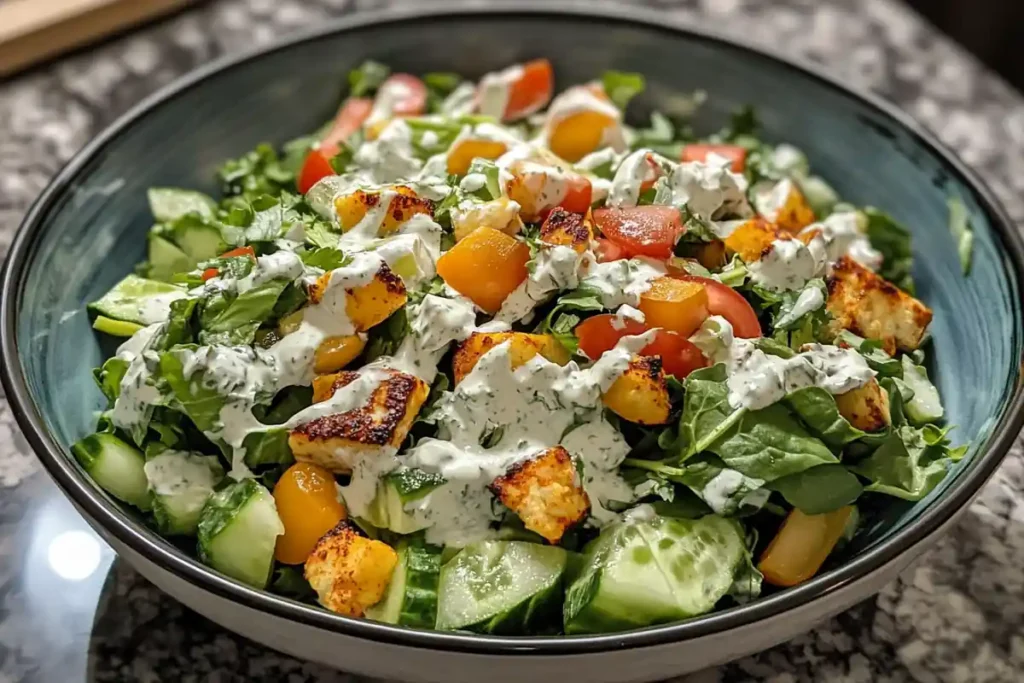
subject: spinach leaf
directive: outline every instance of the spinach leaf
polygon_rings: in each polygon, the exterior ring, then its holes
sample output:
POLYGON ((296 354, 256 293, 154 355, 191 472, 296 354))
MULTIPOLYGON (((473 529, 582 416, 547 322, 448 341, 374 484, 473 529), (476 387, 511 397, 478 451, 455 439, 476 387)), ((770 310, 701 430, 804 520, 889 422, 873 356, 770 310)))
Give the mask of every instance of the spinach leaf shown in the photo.
POLYGON ((409 331, 409 325, 405 306, 397 310, 382 323, 372 328, 368 334, 368 342, 363 353, 363 363, 368 363, 382 356, 394 354, 409 331))
POLYGON ((697 452, 697 447, 701 440, 726 420, 735 410, 728 404, 727 373, 724 364, 717 364, 709 368, 701 369, 691 373, 684 382, 685 392, 683 407, 679 424, 679 434, 682 445, 681 459, 684 460, 697 452))
POLYGON ((914 287, 911 271, 912 264, 911 237, 909 231, 887 214, 873 207, 865 207, 864 212, 868 219, 867 234, 873 247, 882 253, 884 260, 883 266, 879 271, 879 275, 909 293, 914 294, 914 287))
POLYGON ((825 305, 828 295, 824 280, 816 278, 811 280, 799 291, 785 291, 773 321, 773 330, 789 330, 799 326, 801 322, 809 317, 813 319, 820 319, 819 324, 827 322, 824 316, 826 312, 825 305))
POLYGON ((559 313, 548 331, 571 355, 577 352, 579 345, 579 340, 574 331, 580 320, 580 316, 570 313, 559 313))
POLYGON ((885 494, 911 501, 921 500, 939 484, 945 476, 952 461, 944 431, 936 428, 917 429, 909 425, 903 425, 892 431, 878 449, 868 457, 854 465, 851 470, 871 481, 866 490, 885 494))
POLYGON ((605 92, 613 103, 620 109, 625 110, 630 100, 645 90, 645 80, 642 74, 609 70, 602 75, 602 84, 605 92))
POLYGON ((445 477, 438 473, 433 473, 417 468, 406 467, 402 466, 386 475, 384 479, 386 483, 393 486, 403 504, 420 499, 438 487, 446 483, 445 477))
POLYGON ((902 377, 903 373, 901 363, 898 359, 892 357, 883 350, 881 342, 877 340, 866 340, 844 329, 837 337, 836 344, 856 349, 865 359, 869 366, 881 377, 902 377))
POLYGON ((300 256, 305 265, 319 268, 325 271, 329 271, 334 270, 343 266, 350 261, 341 250, 333 247, 321 247, 308 250, 300 256))
POLYGON ((662 500, 654 501, 651 505, 657 514, 666 517, 681 519, 698 519, 712 512, 711 508, 698 496, 687 488, 676 490, 672 501, 662 500))
POLYGON ((168 350, 180 344, 186 344, 194 341, 194 336, 192 322, 193 313, 198 305, 199 299, 180 299, 171 303, 169 316, 165 326, 155 335, 150 345, 151 349, 158 351, 168 350))
POLYGON ((129 365, 128 361, 115 356, 108 359, 104 362, 102 366, 94 369, 93 374, 95 380, 102 392, 112 404, 116 400, 120 393, 120 384, 127 370, 129 365))
POLYGON ((966 209, 962 201, 957 197, 950 197, 947 202, 950 215, 949 222, 949 228, 957 245, 957 249, 962 271, 965 276, 970 273, 973 244, 973 230, 970 224, 966 209))
POLYGON ((302 568, 295 566, 277 565, 272 575, 269 588, 273 593, 302 601, 312 601, 316 598, 316 594, 305 578, 302 568))
POLYGON ((747 551, 745 555, 745 561, 740 563, 736 571, 732 585, 727 593, 737 604, 745 604, 759 597, 762 589, 763 575, 754 564, 752 551, 756 547, 758 535, 755 529, 748 534, 747 543, 747 551))
MULTIPOLYGON (((256 415, 261 422, 272 425, 282 424, 299 412, 312 404, 312 387, 305 387, 293 386, 283 390, 276 396, 272 405, 261 415, 256 415)), ((262 406, 255 406, 254 412, 262 406)))
POLYGON ((840 414, 834 397, 821 387, 807 387, 788 394, 785 400, 786 404, 814 434, 818 435, 825 443, 833 447, 841 447, 864 436, 864 432, 854 427, 840 414))
POLYGON ((157 222, 172 222, 186 215, 193 213, 204 219, 213 219, 216 202, 206 194, 197 191, 175 188, 151 188, 146 192, 152 214, 157 222))
POLYGON ((575 326, 581 321, 581 316, 568 312, 587 312, 604 310, 599 292, 584 284, 578 288, 558 298, 555 304, 544 319, 537 327, 535 331, 542 334, 547 333, 554 335, 565 348, 571 353, 575 353, 578 349, 578 340, 574 333, 575 326))
POLYGON ((823 464, 777 479, 769 484, 769 488, 782 494, 786 501, 808 515, 820 514, 836 510, 857 500, 863 491, 863 487, 857 477, 840 464, 823 464))
POLYGON ((390 75, 390 68, 383 64, 371 60, 367 60, 358 67, 349 72, 348 79, 351 97, 360 97, 373 94, 390 75))
POLYGON ((672 479, 685 485, 706 503, 716 514, 727 515, 745 514, 755 512, 767 501, 768 495, 762 488, 765 482, 761 479, 747 476, 729 466, 721 459, 707 452, 688 460, 682 469, 682 473, 672 479))
POLYGON ((269 319, 281 294, 290 282, 286 280, 272 280, 244 292, 228 302, 223 298, 212 300, 212 304, 218 304, 224 300, 224 305, 207 305, 201 313, 200 320, 202 329, 199 334, 199 341, 204 344, 248 345, 252 343, 256 331, 262 323, 269 319))
POLYGON ((197 428, 204 432, 213 431, 218 424, 220 412, 227 400, 216 389, 206 386, 202 376, 193 375, 186 379, 184 375, 183 363, 180 352, 168 351, 160 354, 159 365, 159 380, 169 388, 172 400, 172 407, 182 412, 190 418, 197 428))
POLYGON ((484 201, 490 201, 498 198, 502 196, 502 191, 499 176, 499 169, 493 161, 481 158, 477 158, 472 161, 468 169, 467 175, 476 174, 482 175, 486 180, 485 184, 478 190, 474 194, 484 201))
POLYGON ((295 461, 288 442, 288 429, 281 427, 275 427, 264 430, 251 432, 245 436, 242 446, 245 451, 244 461, 246 465, 252 468, 264 465, 289 465, 295 461))

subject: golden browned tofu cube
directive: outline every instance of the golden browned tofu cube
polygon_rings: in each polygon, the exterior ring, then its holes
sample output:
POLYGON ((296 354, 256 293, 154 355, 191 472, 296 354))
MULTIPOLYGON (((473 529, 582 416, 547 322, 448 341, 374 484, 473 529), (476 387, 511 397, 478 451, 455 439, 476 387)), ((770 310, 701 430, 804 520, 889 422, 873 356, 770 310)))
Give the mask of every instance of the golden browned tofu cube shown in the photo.
POLYGON ((603 395, 603 401, 606 406, 623 419, 640 424, 649 425, 664 424, 669 420, 670 402, 667 385, 660 358, 656 357, 638 356, 632 359, 626 371, 609 388, 603 395))
MULTIPOLYGON (((363 332, 386 320, 389 316, 404 305, 407 300, 407 291, 403 280, 382 261, 378 271, 370 282, 364 285, 345 290, 346 301, 345 306, 346 313, 358 332, 363 332)), ((333 271, 329 271, 321 276, 310 286, 309 295, 311 303, 316 304, 321 303, 328 291, 333 271)))
POLYGON ((513 370, 539 355, 558 365, 565 365, 569 360, 569 353, 553 336, 544 334, 533 334, 517 332, 485 333, 475 332, 458 346, 453 358, 454 381, 458 383, 471 372, 481 357, 495 347, 507 341, 511 343, 509 354, 511 366, 513 370))
POLYGON ((479 227, 488 227, 502 232, 511 236, 518 234, 524 225, 519 216, 519 205, 508 198, 503 196, 493 200, 476 204, 470 204, 466 207, 452 210, 451 217, 454 236, 456 241, 460 241, 479 227))
POLYGON ((867 432, 873 432, 882 430, 891 424, 889 397, 885 389, 881 387, 876 379, 872 378, 868 383, 854 390, 835 396, 836 401, 839 412, 852 426, 867 432))
POLYGON ((779 229, 793 235, 797 234, 801 229, 815 222, 815 214, 798 186, 791 179, 783 179, 770 191, 762 194, 755 198, 755 206, 760 214, 768 221, 775 224, 779 229))
POLYGON ((725 247, 730 251, 738 254, 743 261, 747 263, 757 262, 771 246, 772 242, 785 235, 775 226, 762 219, 755 218, 746 221, 732 231, 724 240, 725 247))
MULTIPOLYGON (((382 237, 393 234, 406 222, 417 214, 433 215, 434 206, 430 200, 420 197, 408 186, 396 186, 390 190, 395 193, 390 200, 383 220, 377 234, 382 237)), ((340 225, 343 231, 350 230, 363 220, 368 212, 378 207, 386 191, 371 191, 357 190, 350 194, 337 197, 334 202, 340 225)))
POLYGON ((347 521, 343 521, 322 537, 304 563, 304 576, 317 594, 320 603, 332 611, 349 616, 362 617, 367 609, 382 600, 398 560, 396 551, 383 542, 362 537, 347 521))
MULTIPOLYGON (((348 473, 360 459, 378 457, 385 448, 398 448, 405 439, 420 409, 428 397, 430 386, 421 379, 399 371, 388 371, 386 378, 374 389, 365 405, 335 414, 319 417, 298 426, 289 433, 289 445, 296 460, 312 462, 336 473, 348 473)), ((359 378, 360 373, 343 371, 332 375, 325 375, 314 379, 314 400, 319 403, 331 398, 338 390, 359 378)))
POLYGON ((833 317, 832 328, 833 334, 844 328, 865 338, 880 340, 887 353, 894 354, 897 348, 906 351, 915 350, 919 346, 932 317, 932 311, 920 301, 906 293, 849 257, 844 256, 834 266, 828 281, 829 294, 827 308, 833 317))
POLYGON ((553 208, 543 223, 540 230, 540 240, 548 244, 571 247, 578 253, 583 253, 589 246, 594 236, 592 224, 586 215, 568 211, 560 207, 553 208))
POLYGON ((552 543, 557 543, 568 529, 586 517, 589 510, 589 499, 580 482, 570 455, 562 446, 556 446, 545 451, 538 457, 517 464, 491 484, 491 488, 503 504, 518 515, 526 528, 537 533, 552 543))

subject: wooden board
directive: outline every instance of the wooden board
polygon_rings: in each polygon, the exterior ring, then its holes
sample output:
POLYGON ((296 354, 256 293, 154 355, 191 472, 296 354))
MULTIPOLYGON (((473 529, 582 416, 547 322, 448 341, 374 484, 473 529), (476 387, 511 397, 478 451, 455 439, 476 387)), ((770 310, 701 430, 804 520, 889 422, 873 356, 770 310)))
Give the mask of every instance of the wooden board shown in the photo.
POLYGON ((0 0, 0 78, 74 48, 82 46, 118 31, 182 8, 195 0, 0 0))

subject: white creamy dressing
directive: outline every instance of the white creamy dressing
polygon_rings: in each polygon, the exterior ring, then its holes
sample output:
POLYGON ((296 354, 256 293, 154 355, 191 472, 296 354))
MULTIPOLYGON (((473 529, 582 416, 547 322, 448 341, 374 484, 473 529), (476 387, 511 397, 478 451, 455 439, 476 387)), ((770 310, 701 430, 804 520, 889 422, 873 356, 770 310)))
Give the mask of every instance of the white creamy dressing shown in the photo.
POLYGON ((775 223, 782 209, 786 206, 791 194, 798 191, 792 179, 785 178, 773 185, 754 192, 753 203, 758 213, 770 222, 775 223))
POLYGON ((777 402, 798 389, 814 386, 821 388, 834 395, 842 394, 867 384, 875 375, 863 357, 853 349, 845 349, 830 345, 807 344, 800 353, 788 359, 768 354, 758 348, 754 340, 734 337, 731 325, 721 316, 711 316, 690 339, 713 363, 724 363, 727 369, 728 400, 733 408, 762 409, 777 402))
POLYGON ((808 248, 799 240, 788 237, 780 237, 772 242, 758 260, 746 266, 753 282, 770 290, 777 291, 798 290, 819 273, 818 263, 808 248))
POLYGON ((167 320, 170 315, 170 304, 182 298, 187 298, 188 294, 183 290, 144 296, 138 299, 139 303, 137 313, 140 322, 144 325, 149 325, 167 320))
POLYGON ((614 310, 625 304, 634 307, 638 305, 642 294, 650 289, 652 282, 666 273, 664 264, 654 260, 638 257, 634 258, 592 264, 581 282, 581 286, 595 290, 599 295, 604 309, 614 310))
POLYGON ((522 77, 523 69, 521 65, 514 65, 503 70, 486 74, 480 81, 477 92, 478 104, 478 112, 483 115, 490 116, 500 121, 504 116, 509 100, 512 85, 522 77))
POLYGON ((817 310, 825 305, 825 297, 820 287, 816 286, 806 286, 799 294, 791 310, 778 318, 775 322, 776 328, 783 328, 797 321, 800 317, 817 310))
POLYGON ((654 181, 658 173, 648 158, 654 158, 655 162, 667 167, 671 166, 670 162, 653 153, 651 149, 640 149, 628 155, 619 163, 609 188, 607 204, 614 207, 631 207, 637 205, 643 183, 654 181))
POLYGON ((422 162, 414 156, 412 146, 412 131, 404 120, 399 118, 393 120, 385 127, 376 140, 367 142, 361 145, 355 154, 354 161, 365 170, 374 181, 380 183, 393 183, 400 180, 415 177, 422 167, 422 162))
POLYGON ((461 83, 445 98, 440 107, 441 114, 446 117, 457 117, 467 115, 473 112, 477 88, 471 83, 466 81, 461 83))
POLYGON ((534 198, 534 207, 538 212, 559 205, 568 193, 574 172, 568 165, 563 166, 549 151, 532 143, 520 143, 513 146, 495 162, 501 173, 501 186, 506 188, 513 175, 517 176, 528 194, 534 198))
POLYGON ((839 260, 842 256, 847 255, 871 270, 876 271, 882 266, 883 255, 873 247, 861 227, 859 213, 855 211, 846 211, 832 214, 822 221, 814 223, 804 228, 800 234, 815 234, 807 246, 819 263, 819 270, 825 271, 829 265, 839 260))
POLYGON ((535 307, 548 300, 560 291, 575 289, 579 285, 581 275, 587 272, 595 261, 592 253, 588 250, 580 254, 570 247, 562 245, 549 245, 541 243, 526 279, 506 298, 494 319, 505 322, 513 322, 522 320, 531 314, 535 307))
POLYGON ((645 320, 645 316, 643 312, 632 306, 627 304, 623 304, 615 311, 614 316, 611 321, 612 328, 618 331, 626 329, 627 321, 637 322, 642 324, 645 320))
POLYGON ((625 370, 634 353, 648 344, 653 333, 625 338, 590 367, 582 370, 574 361, 563 367, 538 356, 514 371, 511 367, 509 342, 502 343, 483 355, 469 374, 437 404, 439 439, 425 439, 398 459, 403 464, 442 474, 448 482, 405 509, 425 528, 428 542, 459 546, 494 535, 488 525, 501 518, 487 487, 516 463, 535 457, 559 443, 583 465, 582 483, 592 502, 591 514, 599 524, 617 516, 603 506, 610 500, 632 501, 632 490, 620 477, 616 469, 630 449, 619 432, 602 417, 601 395, 625 370), (501 434, 489 449, 480 444, 487 434, 501 434))
POLYGON ((418 304, 412 304, 407 307, 409 331, 393 357, 386 357, 380 361, 388 367, 416 376, 428 383, 432 382, 437 372, 437 365, 451 343, 462 341, 474 331, 476 316, 473 304, 467 299, 451 299, 429 294, 418 304))
POLYGON ((609 122, 603 131, 599 147, 610 147, 619 152, 625 151, 627 148, 620 110, 608 100, 596 94, 590 86, 580 85, 568 88, 552 100, 540 136, 545 144, 549 143, 552 135, 559 124, 574 115, 593 112, 607 118, 609 122))
POLYGON ((764 484, 764 480, 748 477, 735 469, 725 468, 712 478, 698 494, 716 514, 728 515, 733 514, 742 506, 747 506, 759 508, 765 503, 770 495, 768 490, 761 488, 764 484))
POLYGON ((707 221, 730 217, 748 217, 752 213, 746 198, 748 183, 742 174, 735 173, 730 170, 730 160, 713 153, 708 155, 704 162, 695 161, 676 164, 672 163, 668 175, 660 180, 671 193, 670 205, 686 204, 691 212, 707 221))
POLYGON ((370 113, 364 125, 369 126, 391 119, 397 105, 415 95, 413 89, 405 79, 400 78, 394 79, 389 77, 378 90, 370 113))
POLYGON ((210 495, 223 473, 217 456, 211 456, 181 451, 166 450, 147 460, 144 466, 144 471, 151 491, 158 495, 188 496, 196 499, 199 505, 210 495))

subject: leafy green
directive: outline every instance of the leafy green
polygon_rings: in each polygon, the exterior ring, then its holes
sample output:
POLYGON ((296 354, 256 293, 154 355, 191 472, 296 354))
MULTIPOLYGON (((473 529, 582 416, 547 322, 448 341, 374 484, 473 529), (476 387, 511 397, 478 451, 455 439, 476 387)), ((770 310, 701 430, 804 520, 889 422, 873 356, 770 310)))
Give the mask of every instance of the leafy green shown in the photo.
POLYGON ((270 318, 277 302, 289 281, 281 279, 275 279, 248 290, 230 300, 223 294, 219 294, 205 304, 200 314, 200 326, 199 341, 205 344, 248 345, 252 343, 256 331, 262 323, 270 318))
POLYGON ((250 467, 255 467, 263 465, 290 465, 294 460, 288 441, 288 430, 284 428, 269 428, 269 429, 251 432, 245 436, 242 445, 245 452, 244 460, 246 465, 250 467))
POLYGON ((878 274, 909 293, 914 294, 914 286, 911 274, 912 261, 911 238, 909 231, 886 213, 872 207, 865 207, 864 212, 868 219, 867 235, 873 247, 883 254, 884 260, 883 265, 878 274))
POLYGON ((129 366, 129 362, 121 358, 115 356, 108 359, 104 362, 102 366, 94 369, 93 374, 95 381, 103 393, 112 404, 120 394, 120 384, 129 366))
POLYGON ((970 273, 973 244, 973 230, 970 224, 966 208, 961 200, 957 197, 951 197, 946 201, 950 214, 949 227, 957 246, 957 252, 960 260, 962 272, 965 276, 970 273))
POLYGON ((441 474, 428 472, 419 468, 401 467, 384 476, 385 482, 393 486, 403 504, 418 500, 448 481, 441 474))
POLYGON ((362 97, 366 95, 372 95, 390 75, 390 67, 372 60, 367 60, 358 67, 348 73, 349 93, 351 97, 362 97))
POLYGON ((206 432, 213 431, 218 423, 220 412, 227 400, 217 390, 206 385, 198 371, 188 378, 184 376, 182 353, 188 353, 190 349, 184 348, 181 353, 176 350, 160 353, 159 368, 160 380, 170 389, 173 407, 179 410, 189 417, 199 430, 206 432))
POLYGON ((502 196, 502 191, 499 176, 500 171, 497 165, 493 161, 476 157, 470 164, 467 175, 476 174, 482 175, 486 180, 485 185, 474 193, 485 201, 497 199, 502 196))
POLYGON ((790 393, 785 400, 788 406, 814 434, 818 436, 827 444, 834 447, 841 447, 864 436, 864 432, 854 427, 840 414, 834 397, 826 391, 818 387, 807 387, 790 393))
POLYGON ((172 222, 192 212, 202 218, 208 219, 213 217, 216 206, 215 201, 207 195, 198 191, 175 188, 150 188, 147 192, 150 208, 155 220, 159 222, 172 222))
POLYGON ((844 329, 838 336, 836 341, 837 345, 844 345, 855 349, 863 356, 870 367, 881 377, 902 377, 903 372, 900 360, 892 357, 883 350, 881 341, 875 340, 866 340, 844 329))
POLYGON ((305 242, 316 248, 326 248, 333 249, 337 248, 340 239, 340 235, 330 223, 320 219, 312 219, 305 224, 304 235, 305 242))
POLYGON ((809 316, 813 319, 823 317, 826 311, 824 304, 828 295, 827 289, 824 280, 816 278, 806 283, 802 289, 795 291, 788 291, 784 292, 777 312, 773 320, 773 330, 790 330, 797 327, 809 316), (816 308, 803 313, 795 310, 797 302, 804 298, 814 296, 814 289, 820 293, 820 303, 816 308))
POLYGON ((394 354, 409 331, 409 325, 405 306, 397 310, 382 323, 371 329, 368 334, 369 338, 363 354, 364 362, 371 362, 382 356, 394 354))
POLYGON ((904 355, 901 360, 903 381, 913 392, 913 397, 904 404, 904 411, 911 422, 918 425, 943 419, 944 411, 937 389, 929 379, 926 369, 922 366, 916 365, 909 355, 904 355))
POLYGON ((302 601, 313 601, 316 597, 316 593, 305 578, 302 568, 298 566, 277 565, 272 575, 269 588, 274 593, 302 601))
POLYGON ((620 109, 625 110, 630 100, 645 90, 645 80, 642 74, 609 70, 602 75, 602 84, 605 92, 614 104, 620 109))
POLYGON ((430 72, 423 76, 424 84, 429 88, 446 95, 455 89, 464 79, 460 74, 451 72, 430 72))
POLYGON ((330 271, 344 266, 350 259, 345 256, 341 250, 333 247, 321 247, 308 250, 302 254, 301 259, 306 266, 319 268, 325 271, 330 271))
POLYGON ((579 345, 579 340, 574 331, 580 320, 580 316, 572 313, 559 313, 548 331, 571 355, 577 352, 579 345))
POLYGON ((155 306, 159 312, 160 303, 172 296, 183 297, 185 293, 181 287, 161 281, 146 279, 130 273, 108 291, 104 296, 88 305, 90 311, 114 320, 126 321, 144 325, 151 323, 158 314, 149 310, 155 306))
POLYGON ((278 393, 272 405, 257 417, 262 423, 274 425, 282 424, 291 418, 300 411, 312 405, 312 388, 308 386, 293 386, 285 389, 278 393))
POLYGON ((840 464, 823 464, 777 479, 769 484, 769 488, 782 494, 786 501, 803 512, 810 515, 821 514, 838 509, 857 500, 863 491, 863 487, 857 477, 840 464))
POLYGON ((893 430, 878 449, 868 457, 850 468, 871 482, 865 490, 886 494, 911 501, 921 500, 938 485, 945 476, 951 463, 949 444, 944 431, 930 425, 920 430, 907 424, 893 430))
POLYGON ((720 134, 723 139, 727 141, 734 142, 742 136, 748 136, 757 137, 760 127, 760 123, 755 108, 751 105, 746 105, 736 110, 730 117, 730 121, 726 128, 720 134))
POLYGON ((688 460, 682 469, 682 473, 672 479, 685 485, 712 508, 718 514, 733 515, 756 511, 768 496, 758 494, 764 484, 763 480, 746 476, 742 473, 727 466, 723 460, 709 453, 704 453, 688 460))
POLYGON ((281 166, 277 153, 271 145, 263 143, 241 157, 225 162, 218 171, 217 176, 225 195, 229 197, 239 195, 249 198, 265 195, 277 196, 282 190, 294 187, 294 174, 281 166))
POLYGON ((679 140, 683 131, 677 128, 669 118, 659 112, 652 112, 650 119, 650 127, 637 129, 630 146, 634 150, 647 148, 668 158, 675 159, 680 158, 683 145, 679 140))
POLYGON ((555 336, 564 347, 571 353, 575 353, 578 348, 578 340, 573 332, 581 317, 571 312, 584 312, 599 311, 603 309, 599 292, 583 283, 582 285, 558 298, 554 306, 536 329, 536 333, 549 333, 555 336))
POLYGON ((727 373, 724 364, 717 364, 711 367, 698 370, 691 373, 684 382, 685 392, 684 402, 679 424, 679 434, 683 445, 682 458, 684 459, 697 453, 697 446, 705 436, 711 433, 729 418, 734 411, 728 402, 728 390, 726 384, 727 373))

